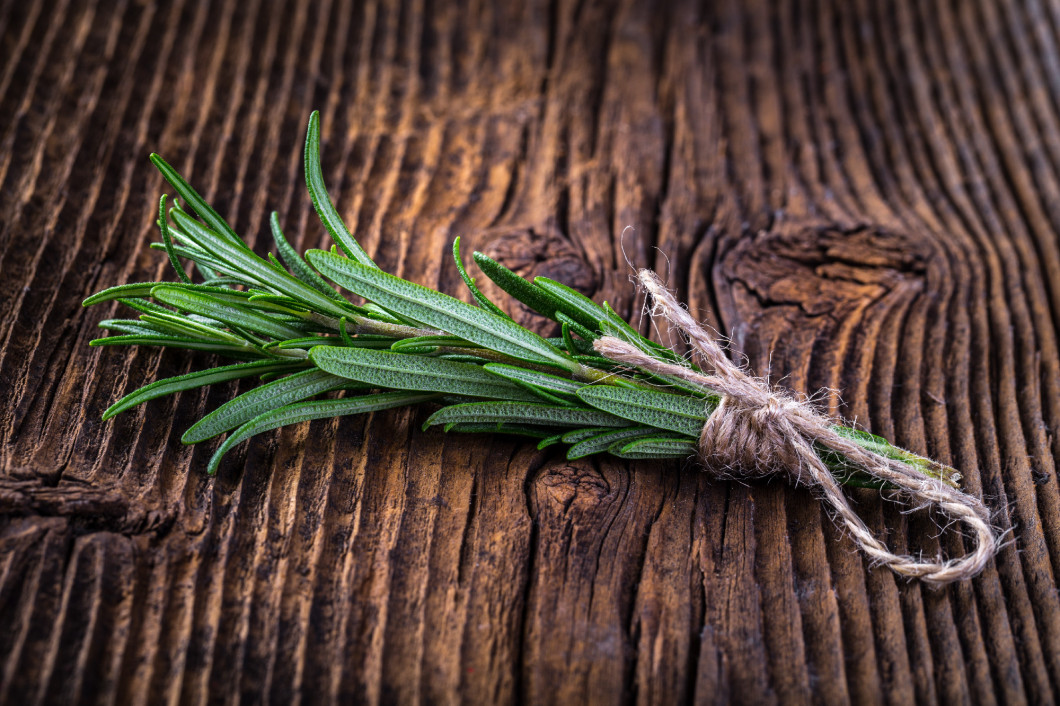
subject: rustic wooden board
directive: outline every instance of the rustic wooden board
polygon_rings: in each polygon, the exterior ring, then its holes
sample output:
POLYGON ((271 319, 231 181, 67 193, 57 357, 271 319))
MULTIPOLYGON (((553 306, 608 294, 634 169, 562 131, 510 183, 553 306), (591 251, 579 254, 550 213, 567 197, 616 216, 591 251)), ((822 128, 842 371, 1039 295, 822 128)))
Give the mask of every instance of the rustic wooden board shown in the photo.
MULTIPOLYGON (((640 3, 344 2, 3 0, 0 20, 0 702, 411 702, 1053 703, 1060 689, 1060 505, 1055 460, 1060 451, 1060 6, 1037 0, 640 3), (109 308, 81 309, 80 300, 102 286, 161 277, 165 259, 146 248, 162 183, 145 156, 162 152, 261 250, 271 208, 303 248, 325 241, 302 187, 301 142, 308 113, 322 109, 326 176, 345 219, 385 269, 453 293, 461 288, 447 251, 454 235, 524 272, 561 279, 641 322, 626 263, 657 267, 697 315, 731 335, 754 369, 799 390, 835 389, 828 406, 901 444, 959 466, 1013 540, 978 580, 936 592, 868 566, 807 492, 778 483, 726 483, 682 464, 569 461, 513 439, 421 433, 422 409, 309 424, 254 440, 211 479, 201 472, 211 450, 182 448, 178 433, 235 392, 234 386, 153 403, 106 424, 97 420, 110 401, 143 382, 208 363, 202 355, 88 348, 109 308)), ((865 492, 855 496, 867 520, 898 549, 961 551, 962 540, 865 492)))

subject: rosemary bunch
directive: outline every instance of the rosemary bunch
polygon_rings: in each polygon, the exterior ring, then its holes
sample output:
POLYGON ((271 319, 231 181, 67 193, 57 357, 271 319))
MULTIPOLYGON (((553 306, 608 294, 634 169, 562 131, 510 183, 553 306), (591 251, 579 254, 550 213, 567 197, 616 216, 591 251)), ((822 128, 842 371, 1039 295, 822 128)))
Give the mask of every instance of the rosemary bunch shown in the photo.
MULTIPOLYGON (((287 424, 429 402, 438 407, 423 426, 442 425, 446 431, 512 433, 539 439, 539 448, 565 443, 570 460, 604 452, 629 460, 694 456, 700 431, 719 400, 710 390, 684 380, 636 371, 595 354, 592 341, 603 335, 619 337, 657 359, 686 365, 673 351, 642 336, 604 303, 600 305, 561 283, 540 276, 529 282, 480 252, 473 256, 481 271, 515 300, 560 324, 561 337, 545 339, 522 327, 480 291, 461 263, 458 238, 452 247, 455 263, 474 300, 475 306, 381 271, 346 229, 324 188, 320 164, 319 116, 310 117, 305 149, 306 182, 315 211, 335 242, 330 251, 310 250, 301 257, 286 240, 275 212, 269 220, 279 257, 257 255, 172 167, 155 154, 150 158, 181 199, 168 208, 166 195, 160 199, 158 223, 162 241, 151 246, 166 252, 179 280, 175 282, 132 283, 107 289, 84 300, 85 306, 115 300, 140 313, 136 319, 104 319, 99 326, 116 334, 90 342, 92 346, 147 345, 209 351, 240 362, 155 381, 125 396, 105 411, 104 420, 156 397, 242 378, 258 378, 260 385, 213 410, 184 433, 183 443, 197 443, 228 433, 207 464, 213 474, 227 451, 252 436, 287 424), (182 260, 193 261, 203 280, 196 284, 186 273, 182 260), (331 282, 366 300, 357 306, 336 291, 331 282)), ((836 426, 841 433, 874 452, 911 463, 926 474, 954 483, 942 466, 861 431, 836 426)), ((846 484, 879 487, 879 481, 823 448, 820 453, 834 474, 846 484)))

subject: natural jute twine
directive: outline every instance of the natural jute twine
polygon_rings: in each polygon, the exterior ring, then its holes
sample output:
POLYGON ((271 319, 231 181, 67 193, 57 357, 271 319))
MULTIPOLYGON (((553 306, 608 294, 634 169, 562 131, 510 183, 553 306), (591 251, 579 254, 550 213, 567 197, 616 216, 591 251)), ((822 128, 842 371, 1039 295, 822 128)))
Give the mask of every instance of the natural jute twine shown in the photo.
POLYGON ((602 356, 654 373, 676 377, 705 386, 719 395, 720 401, 703 426, 698 450, 705 465, 731 473, 757 476, 784 470, 796 481, 814 489, 835 512, 862 550, 877 564, 884 564, 902 576, 918 578, 936 586, 977 576, 993 556, 999 544, 983 502, 906 463, 875 454, 834 431, 832 421, 804 401, 772 388, 764 381, 754 377, 729 360, 716 340, 689 315, 652 271, 642 270, 638 277, 653 299, 652 317, 668 321, 686 336, 707 373, 655 359, 631 344, 614 337, 598 338, 593 345, 602 356), (927 561, 894 553, 878 540, 853 510, 837 481, 814 449, 814 444, 837 452, 894 489, 897 499, 917 508, 934 507, 950 519, 962 522, 976 540, 975 550, 958 559, 927 561))

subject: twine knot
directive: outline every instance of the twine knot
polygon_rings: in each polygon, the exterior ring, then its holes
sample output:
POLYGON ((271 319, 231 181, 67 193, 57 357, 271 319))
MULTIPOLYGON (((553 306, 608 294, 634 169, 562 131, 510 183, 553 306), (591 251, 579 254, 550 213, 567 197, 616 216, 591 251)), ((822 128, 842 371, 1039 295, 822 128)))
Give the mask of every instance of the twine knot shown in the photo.
POLYGON ((779 467, 788 467, 792 454, 789 441, 793 432, 788 418, 800 403, 777 394, 761 393, 753 395, 738 395, 729 394, 722 396, 703 427, 699 440, 699 456, 709 467, 737 471, 743 474, 768 475, 779 467))
POLYGON ((805 400, 774 389, 729 360, 716 340, 689 315, 651 270, 642 270, 638 278, 653 300, 652 316, 669 322, 686 337, 706 372, 660 360, 628 342, 609 335, 596 340, 593 347, 603 356, 658 375, 677 377, 704 387, 717 395, 717 403, 705 422, 699 441, 699 456, 706 466, 736 476, 761 476, 785 471, 796 483, 804 483, 821 496, 873 562, 886 565, 900 575, 918 578, 936 586, 978 575, 997 551, 998 540, 990 523, 989 511, 982 502, 907 462, 872 452, 850 439, 805 400), (934 507, 953 520, 961 521, 975 538, 976 548, 961 558, 927 561, 893 553, 880 542, 853 510, 840 485, 818 454, 832 450, 888 486, 898 497, 914 507, 934 507))

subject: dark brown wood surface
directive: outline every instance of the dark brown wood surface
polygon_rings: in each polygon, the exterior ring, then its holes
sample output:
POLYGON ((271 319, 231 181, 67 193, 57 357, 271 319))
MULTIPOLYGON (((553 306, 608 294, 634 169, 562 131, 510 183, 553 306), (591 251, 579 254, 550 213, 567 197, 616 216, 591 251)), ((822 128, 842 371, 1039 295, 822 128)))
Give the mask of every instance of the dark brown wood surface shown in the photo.
MULTIPOLYGON (((1 1, 0 25, 0 703, 370 702, 375 703, 1051 703, 1060 698, 1060 491, 1056 476, 1060 439, 1060 5, 1039 0, 711 2, 393 3, 102 0, 1 1), (210 363, 206 355, 87 347, 116 307, 80 308, 83 297, 105 286, 166 276, 164 258, 147 248, 163 183, 146 159, 155 150, 178 167, 261 252, 268 247, 266 215, 273 208, 301 248, 325 242, 302 185, 301 142, 311 109, 322 110, 326 178, 344 219, 385 269, 454 294, 462 289, 447 252, 454 235, 522 272, 559 278, 642 322, 628 279, 631 265, 657 267, 697 316, 729 334, 755 370, 800 391, 833 388, 829 408, 913 449, 960 467, 970 490, 984 495, 1011 540, 978 580, 935 592, 869 566, 808 492, 778 482, 724 483, 688 464, 571 461, 518 440, 421 432, 423 409, 312 423, 258 438, 232 456, 216 479, 202 474, 211 449, 181 447, 179 434, 202 413, 234 395, 235 386, 155 402, 103 424, 106 405, 140 384, 210 363)), ((857 493, 859 511, 897 550, 961 552, 962 539, 867 493, 857 493)))

